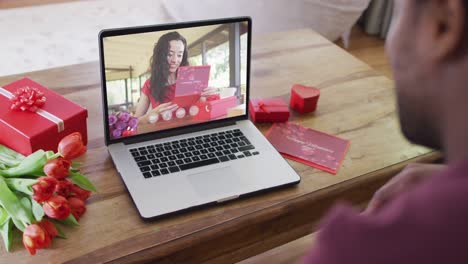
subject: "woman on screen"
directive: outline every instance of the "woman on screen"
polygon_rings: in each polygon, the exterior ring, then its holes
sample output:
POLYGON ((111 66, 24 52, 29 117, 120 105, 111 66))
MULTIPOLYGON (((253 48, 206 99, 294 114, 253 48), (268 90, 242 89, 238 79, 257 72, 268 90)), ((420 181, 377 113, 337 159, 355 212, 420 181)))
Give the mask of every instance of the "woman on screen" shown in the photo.
MULTIPOLYGON (((178 105, 171 103, 175 94, 175 84, 177 76, 177 71, 180 66, 185 66, 189 65, 188 60, 188 52, 186 39, 176 31, 172 31, 161 36, 154 47, 152 57, 150 60, 150 67, 151 77, 143 84, 141 96, 136 107, 135 116, 139 118, 139 122, 144 123, 153 123, 151 119, 153 119, 163 112, 168 111, 172 112, 178 109, 178 105)), ((206 88, 202 94, 203 95, 212 93, 213 88, 206 88)))

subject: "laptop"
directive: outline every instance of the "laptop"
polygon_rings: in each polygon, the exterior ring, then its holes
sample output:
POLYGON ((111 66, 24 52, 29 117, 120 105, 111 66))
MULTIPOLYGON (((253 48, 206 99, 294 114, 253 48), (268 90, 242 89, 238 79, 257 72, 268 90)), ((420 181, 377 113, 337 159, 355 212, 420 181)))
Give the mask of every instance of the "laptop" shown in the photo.
POLYGON ((114 163, 141 217, 146 220, 207 205, 219 204, 259 192, 299 183, 300 177, 274 148, 250 120, 248 107, 250 86, 250 64, 252 24, 250 17, 233 18, 128 28, 102 30, 99 36, 105 142, 114 163), (218 93, 219 100, 201 100, 196 103, 200 111, 193 111, 175 107, 167 113, 160 113, 154 109, 154 96, 150 86, 152 76, 159 76, 158 71, 168 73, 167 81, 155 87, 163 87, 165 102, 170 102, 176 80, 177 66, 210 66, 209 88, 214 93, 218 93), (210 116, 209 110, 219 114, 215 117, 210 116), (195 118, 204 113, 204 118, 195 118), (159 118, 164 114, 170 118, 159 118))

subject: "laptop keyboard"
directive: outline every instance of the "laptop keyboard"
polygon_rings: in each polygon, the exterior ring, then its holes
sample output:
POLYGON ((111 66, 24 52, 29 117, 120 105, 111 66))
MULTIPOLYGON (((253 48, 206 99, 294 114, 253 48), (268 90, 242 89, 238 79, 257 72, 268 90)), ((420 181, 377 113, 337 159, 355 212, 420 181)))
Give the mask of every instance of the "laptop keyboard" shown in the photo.
POLYGON ((145 178, 150 178, 204 166, 239 159, 246 158, 260 154, 251 143, 238 128, 232 130, 209 134, 180 140, 130 149, 130 152, 134 158, 145 178))

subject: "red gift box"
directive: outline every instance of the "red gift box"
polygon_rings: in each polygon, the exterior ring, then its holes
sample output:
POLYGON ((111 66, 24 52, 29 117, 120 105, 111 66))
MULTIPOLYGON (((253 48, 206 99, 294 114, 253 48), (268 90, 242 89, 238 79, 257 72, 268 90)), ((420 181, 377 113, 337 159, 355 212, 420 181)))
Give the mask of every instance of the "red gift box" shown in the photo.
POLYGON ((249 109, 251 114, 250 114, 252 121, 257 122, 286 122, 289 118, 290 112, 288 106, 282 98, 269 98, 267 99, 251 99, 249 103, 249 109))
POLYGON ((227 110, 238 105, 238 101, 236 95, 216 100, 210 100, 208 97, 208 100, 204 102, 199 102, 194 105, 199 109, 196 115, 194 115, 194 119, 199 120, 211 120, 219 118, 227 115, 227 110))
POLYGON ((320 91, 318 88, 305 86, 304 85, 294 84, 291 90, 290 107, 300 113, 308 113, 313 112, 316 110, 319 97, 320 97, 320 91))
POLYGON ((39 149, 57 151, 57 147, 60 140, 67 135, 73 132, 81 132, 84 143, 87 144, 87 130, 86 126, 87 110, 68 100, 56 93, 27 78, 23 78, 0 88, 0 143, 24 155, 28 155, 39 149), (27 87, 36 89, 43 93, 46 99, 45 103, 36 112, 13 110, 11 108, 12 103, 10 99, 18 89, 27 87))

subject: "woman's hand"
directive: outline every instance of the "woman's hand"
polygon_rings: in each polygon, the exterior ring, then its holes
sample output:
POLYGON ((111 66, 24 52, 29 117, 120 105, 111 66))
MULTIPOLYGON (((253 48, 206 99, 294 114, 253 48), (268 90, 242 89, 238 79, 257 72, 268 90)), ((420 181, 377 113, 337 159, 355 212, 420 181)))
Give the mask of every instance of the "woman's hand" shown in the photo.
POLYGON ((219 93, 221 91, 217 88, 209 87, 207 87, 203 89, 202 92, 201 96, 207 96, 219 93))
POLYGON ((447 167, 443 164, 411 164, 406 166, 403 170, 377 191, 372 198, 364 212, 365 213, 372 213, 378 210, 402 193, 412 188, 418 184, 430 178, 435 174, 442 171, 447 167))
POLYGON ((153 117, 156 117, 156 121, 158 116, 158 115, 166 111, 170 111, 172 112, 178 109, 180 107, 176 104, 171 103, 173 102, 169 102, 167 103, 163 103, 152 109, 143 117, 144 121, 142 122, 149 123, 153 123, 149 120, 153 117))
POLYGON ((173 102, 167 102, 169 103, 164 103, 159 105, 148 112, 148 115, 157 115, 165 111, 175 111, 179 106, 176 104, 171 103, 173 102))

